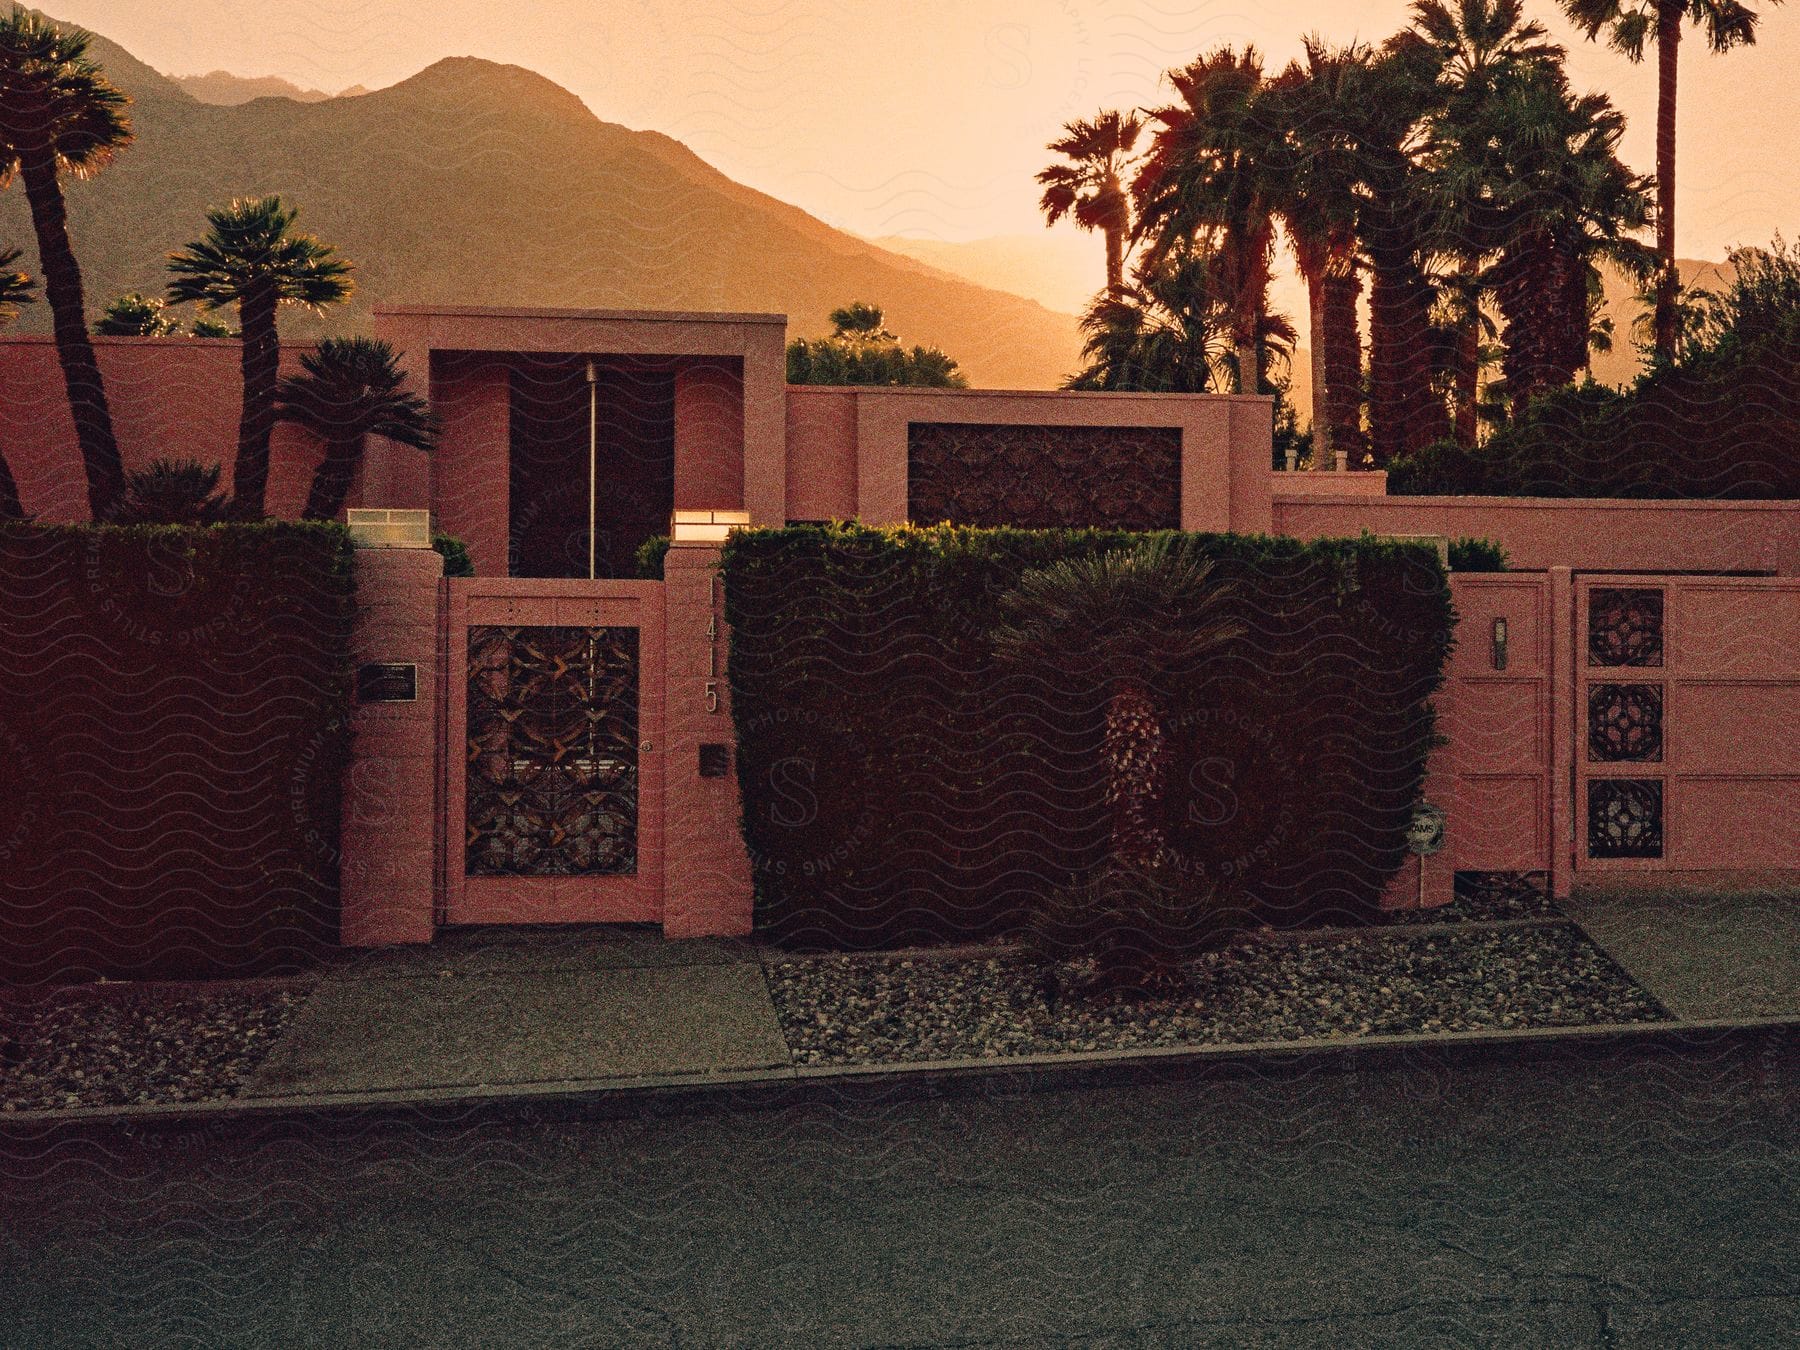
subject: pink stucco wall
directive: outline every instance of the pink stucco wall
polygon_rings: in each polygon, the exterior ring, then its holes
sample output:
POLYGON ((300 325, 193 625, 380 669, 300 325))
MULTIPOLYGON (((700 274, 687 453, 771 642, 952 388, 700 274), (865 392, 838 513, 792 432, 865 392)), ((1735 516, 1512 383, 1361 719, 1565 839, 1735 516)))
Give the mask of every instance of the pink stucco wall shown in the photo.
POLYGON ((1404 497, 1326 496, 1287 488, 1284 475, 1277 480, 1272 512, 1274 532, 1305 538, 1354 536, 1366 529, 1379 534, 1428 534, 1495 539, 1507 549, 1511 568, 1534 571, 1562 565, 1580 570, 1657 571, 1734 571, 1800 575, 1800 503, 1791 502, 1500 498, 1496 497, 1404 497))
MULTIPOLYGON (((142 468, 155 458, 190 459, 221 466, 223 488, 231 483, 241 405, 240 343, 223 339, 95 337, 94 342, 122 456, 128 471, 142 468)), ((26 511, 53 523, 88 519, 86 486, 56 348, 48 337, 0 338, 0 448, 14 473, 26 511)), ((302 508, 320 452, 313 438, 294 426, 278 424, 272 439, 268 502, 272 514, 294 516, 302 508)), ((297 373, 300 355, 313 349, 312 344, 283 344, 281 373, 297 373)))
POLYGON ((340 937, 346 947, 429 942, 435 931, 436 856, 439 845, 440 683, 439 661, 441 556, 432 549, 359 549, 356 554, 357 617, 352 638, 353 662, 412 663, 417 669, 417 697, 413 702, 358 705, 352 709, 352 762, 345 779, 341 826, 340 937))

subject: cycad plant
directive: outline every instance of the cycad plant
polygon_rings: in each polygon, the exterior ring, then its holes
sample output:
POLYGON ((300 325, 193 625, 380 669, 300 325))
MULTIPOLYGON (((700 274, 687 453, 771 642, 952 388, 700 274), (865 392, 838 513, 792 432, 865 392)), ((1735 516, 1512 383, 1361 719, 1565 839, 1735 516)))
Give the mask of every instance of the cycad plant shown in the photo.
POLYGON ((63 30, 42 16, 16 5, 0 19, 0 190, 16 176, 22 180, 32 221, 57 348, 87 482, 90 510, 96 521, 111 518, 124 492, 124 472, 97 359, 88 334, 80 269, 69 240, 61 176, 88 177, 102 170, 133 137, 124 110, 129 101, 88 56, 92 36, 79 30, 63 30))
POLYGON ((169 258, 169 297, 175 303, 194 302, 209 311, 236 306, 242 343, 243 402, 233 479, 233 513, 253 520, 264 515, 271 435, 275 420, 280 354, 277 318, 280 306, 291 305, 317 312, 348 299, 353 287, 348 263, 336 257, 331 246, 292 229, 297 213, 275 196, 237 200, 208 212, 207 235, 169 258))
POLYGON ((169 336, 178 332, 179 324, 166 313, 166 304, 162 299, 132 292, 121 296, 110 303, 94 326, 94 334, 104 336, 133 336, 156 337, 169 336))
POLYGON ((1165 702, 1173 681, 1194 678, 1202 662, 1239 636, 1243 628, 1226 613, 1233 590, 1212 580, 1212 563, 1200 557, 1191 540, 1160 533, 1131 548, 1066 560, 1026 572, 1001 601, 1002 624, 992 637, 995 652, 1004 663, 1024 670, 1043 671, 1106 700, 1104 750, 1113 862, 1127 869, 1148 871, 1166 860, 1167 842, 1161 819, 1169 757, 1165 702))
POLYGON ((384 339, 356 338, 323 340, 316 352, 301 355, 302 373, 280 381, 277 418, 304 426, 322 440, 326 450, 315 472, 303 514, 304 519, 332 520, 342 508, 371 434, 428 452, 435 445, 435 426, 423 398, 407 389, 396 351, 384 339))
POLYGON ((204 465, 192 460, 158 459, 152 461, 146 469, 128 474, 126 496, 114 520, 119 524, 205 525, 224 520, 228 512, 227 503, 218 489, 222 470, 216 465, 204 465))

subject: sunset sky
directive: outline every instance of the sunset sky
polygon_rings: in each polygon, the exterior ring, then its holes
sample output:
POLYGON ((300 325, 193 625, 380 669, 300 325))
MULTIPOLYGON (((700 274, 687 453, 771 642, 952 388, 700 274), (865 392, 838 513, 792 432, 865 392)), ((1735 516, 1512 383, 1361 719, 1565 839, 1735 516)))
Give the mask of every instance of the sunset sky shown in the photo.
MULTIPOLYGON (((1298 53, 1301 34, 1380 40, 1404 23, 1405 0, 916 0, 872 4, 856 0, 455 0, 54 0, 50 13, 101 31, 166 73, 274 74, 323 90, 391 84, 443 56, 472 55, 528 66, 575 91, 599 117, 676 136, 726 173, 862 235, 905 234, 952 240, 1040 230, 1031 175, 1047 161, 1043 146, 1063 121, 1101 109, 1159 102, 1161 72, 1216 44, 1254 42, 1276 66, 1298 53)), ((1766 6, 1759 46, 1716 58, 1695 38, 1683 44, 1679 250, 1685 256, 1719 257, 1729 245, 1800 233, 1800 5, 1766 6)), ((1653 167, 1654 71, 1580 39, 1551 0, 1531 0, 1527 9, 1569 45, 1576 84, 1609 92, 1632 122, 1623 153, 1640 170, 1653 167)))

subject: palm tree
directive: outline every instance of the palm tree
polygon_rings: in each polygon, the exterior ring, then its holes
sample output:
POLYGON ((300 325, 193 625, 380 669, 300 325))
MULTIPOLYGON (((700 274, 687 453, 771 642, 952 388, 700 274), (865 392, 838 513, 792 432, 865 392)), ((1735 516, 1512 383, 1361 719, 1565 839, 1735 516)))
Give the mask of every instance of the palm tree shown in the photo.
POLYGON ((1160 692, 1173 681, 1193 678, 1200 663, 1241 634, 1243 628, 1222 613, 1232 588, 1211 581, 1212 564, 1200 558, 1191 541, 1161 533, 1132 548, 1071 559, 1026 572, 1001 601, 1002 625, 993 635, 994 652, 1006 663, 1099 691, 1106 700, 1104 753, 1107 775, 1106 802, 1112 814, 1111 849, 1113 861, 1132 870, 1150 870, 1164 858, 1167 845, 1161 817, 1169 752, 1160 692))
POLYGON ((1106 111, 1091 121, 1075 120, 1064 125, 1065 134, 1046 148, 1065 157, 1068 163, 1053 165, 1036 174, 1036 181, 1045 188, 1039 205, 1051 227, 1067 213, 1080 229, 1102 231, 1106 248, 1106 289, 1116 297, 1123 292, 1126 240, 1132 226, 1130 200, 1124 184, 1144 121, 1137 113, 1106 111))
POLYGON ((1362 44, 1331 49, 1316 35, 1305 41, 1305 62, 1292 62, 1270 85, 1269 100, 1285 133, 1279 172, 1288 187, 1278 200, 1278 211, 1293 249, 1297 268, 1308 286, 1314 416, 1313 421, 1314 468, 1331 468, 1337 450, 1356 463, 1367 445, 1362 426, 1362 383, 1359 302, 1363 283, 1358 269, 1358 187, 1364 172, 1360 128, 1373 52, 1362 44))
POLYGON ((1118 293, 1101 292, 1081 320, 1086 366, 1064 386, 1080 390, 1201 393, 1227 386, 1230 379, 1231 307, 1217 284, 1212 256, 1189 242, 1152 259, 1142 259, 1134 271, 1134 283, 1118 293))
POLYGON ((283 205, 278 196, 239 200, 207 212, 207 235, 169 258, 169 298, 176 303, 196 302, 209 311, 236 305, 242 337, 243 402, 233 479, 233 509, 251 520, 264 516, 270 440, 275 418, 280 354, 277 315, 281 304, 296 305, 316 312, 347 299, 352 290, 349 264, 335 257, 333 249, 312 236, 290 232, 298 211, 283 205))
POLYGON ((1260 334, 1267 315, 1276 227, 1276 204, 1285 186, 1279 173, 1281 129, 1273 107, 1261 97, 1265 91, 1260 55, 1250 46, 1241 54, 1224 46, 1167 75, 1180 100, 1149 114, 1160 127, 1132 187, 1138 213, 1137 234, 1150 239, 1149 257, 1153 262, 1185 240, 1202 244, 1215 257, 1220 282, 1231 298, 1236 392, 1253 394, 1261 388, 1260 334))
POLYGON ((1490 278, 1503 320, 1503 377, 1515 415, 1536 394, 1572 382, 1588 364, 1594 295, 1600 290, 1600 263, 1608 263, 1629 275, 1647 276, 1654 268, 1653 254, 1630 235, 1650 221, 1649 182, 1629 170, 1616 156, 1625 121, 1602 94, 1575 97, 1560 75, 1534 78, 1492 100, 1486 116, 1494 128, 1488 143, 1500 150, 1492 207, 1505 241, 1490 278))
POLYGON ((87 331, 80 269, 69 240, 61 174, 84 178, 100 171, 132 138, 124 109, 129 101, 87 56, 91 35, 79 30, 62 30, 41 16, 15 5, 0 21, 0 189, 19 175, 27 196, 56 343, 86 477, 91 514, 97 521, 110 518, 124 492, 124 472, 98 363, 87 331))
POLYGON ((310 520, 331 520, 341 511, 370 434, 429 452, 435 444, 435 425, 421 396, 402 388, 405 379, 394 348, 384 340, 357 337, 324 339, 315 353, 301 355, 302 374, 281 380, 278 390, 278 418, 304 426, 325 441, 326 451, 315 473, 302 516, 310 520))
POLYGON ((1559 0, 1565 13, 1593 41, 1606 29, 1611 45, 1635 63, 1643 61, 1647 43, 1654 37, 1658 61, 1658 97, 1656 181, 1656 250, 1659 262, 1654 314, 1654 351, 1658 361, 1672 360, 1677 348, 1677 310, 1679 283, 1675 250, 1676 131, 1678 57, 1684 19, 1702 26, 1712 50, 1720 53, 1756 43, 1759 14, 1737 0, 1559 0))
MULTIPOLYGON (((28 273, 16 267, 21 252, 16 249, 0 249, 0 328, 11 322, 23 306, 33 302, 35 283, 28 273)), ((24 514, 16 483, 2 449, 0 449, 0 520, 21 520, 24 514)))

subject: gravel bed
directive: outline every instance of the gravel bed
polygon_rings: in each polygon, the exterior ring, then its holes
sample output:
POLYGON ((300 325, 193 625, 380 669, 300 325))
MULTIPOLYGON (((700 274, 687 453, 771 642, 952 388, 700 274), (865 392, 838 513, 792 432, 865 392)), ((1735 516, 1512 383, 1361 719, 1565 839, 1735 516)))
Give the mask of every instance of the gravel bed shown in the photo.
POLYGON ((764 970, 795 1064, 899 1062, 1117 1049, 1667 1020, 1667 1014, 1602 952, 1570 925, 1456 933, 1384 933, 1354 939, 1297 944, 1248 941, 1202 958, 1190 967, 1192 995, 1141 1001, 1062 999, 1052 1011, 1041 990, 1036 966, 1013 954, 953 959, 825 956, 774 960, 764 970))
POLYGON ((201 1101, 234 1097, 306 999, 307 989, 62 996, 41 1004, 0 1006, 0 1112, 201 1101))
POLYGON ((1463 872, 1457 874, 1453 899, 1449 904, 1432 909, 1391 911, 1378 917, 1377 922, 1389 926, 1550 918, 1562 917, 1548 894, 1547 880, 1542 873, 1487 873, 1463 872))

